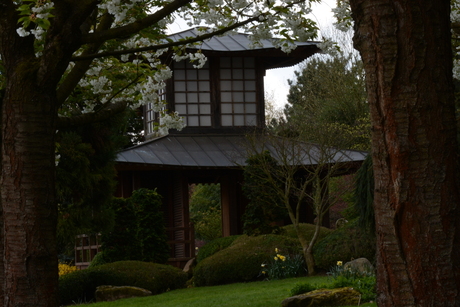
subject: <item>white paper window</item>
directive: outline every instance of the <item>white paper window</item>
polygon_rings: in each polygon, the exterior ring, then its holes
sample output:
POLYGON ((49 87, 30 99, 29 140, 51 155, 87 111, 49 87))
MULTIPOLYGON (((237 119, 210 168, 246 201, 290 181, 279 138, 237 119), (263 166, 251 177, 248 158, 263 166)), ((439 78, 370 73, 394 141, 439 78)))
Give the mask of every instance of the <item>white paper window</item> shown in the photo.
POLYGON ((191 127, 206 126, 211 126, 211 95, 210 91, 211 87, 209 65, 207 62, 204 67, 200 69, 195 69, 192 64, 185 61, 173 64, 174 92, 174 110, 178 112, 180 116, 183 116, 187 125, 191 127))
POLYGON ((232 57, 225 57, 220 59, 220 87, 221 117, 221 122, 223 126, 253 126, 257 124, 257 105, 256 70, 254 58, 232 57))

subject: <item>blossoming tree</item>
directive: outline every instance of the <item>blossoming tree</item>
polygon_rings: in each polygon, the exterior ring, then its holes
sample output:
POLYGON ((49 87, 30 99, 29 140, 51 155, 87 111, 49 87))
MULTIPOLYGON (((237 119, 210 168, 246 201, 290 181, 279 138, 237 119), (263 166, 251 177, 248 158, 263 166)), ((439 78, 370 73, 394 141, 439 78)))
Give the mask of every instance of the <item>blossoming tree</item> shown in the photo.
POLYGON ((179 114, 166 112, 158 95, 164 86, 164 80, 171 75, 167 65, 160 61, 160 55, 169 50, 174 51, 173 60, 189 59, 199 66, 204 60, 200 53, 187 55, 184 46, 230 30, 241 29, 252 34, 254 47, 262 39, 276 35, 282 38, 279 47, 287 51, 293 48, 292 39, 306 40, 313 37, 316 29, 313 22, 305 16, 309 11, 309 0, 287 0, 283 1, 247 0, 228 1, 220 0, 63 0, 52 2, 48 0, 0 0, 0 82, 2 159, 1 191, 1 254, 3 260, 0 264, 0 300, 3 306, 57 306, 56 215, 54 171, 55 163, 55 134, 57 129, 104 119, 128 107, 135 108, 144 103, 154 103, 161 115, 158 128, 158 134, 166 133, 169 128, 182 128, 179 114), (178 17, 182 17, 192 25, 207 23, 212 29, 196 38, 170 42, 165 35, 166 27, 178 17))

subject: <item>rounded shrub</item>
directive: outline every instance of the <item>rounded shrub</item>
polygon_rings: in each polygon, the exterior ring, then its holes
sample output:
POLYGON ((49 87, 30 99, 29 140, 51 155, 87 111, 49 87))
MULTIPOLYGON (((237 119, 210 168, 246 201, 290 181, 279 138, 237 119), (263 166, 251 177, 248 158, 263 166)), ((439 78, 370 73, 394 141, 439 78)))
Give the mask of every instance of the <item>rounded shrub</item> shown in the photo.
POLYGON ((208 257, 213 255, 218 252, 228 247, 240 236, 236 235, 233 235, 235 236, 231 236, 219 238, 212 241, 200 248, 197 257, 197 263, 208 257))
POLYGON ((94 267, 84 270, 75 272, 62 276, 59 280, 59 293, 61 305, 75 302, 88 301, 93 299, 96 288, 101 285, 126 286, 133 286, 143 288, 152 292, 152 294, 158 294, 171 290, 185 287, 187 279, 187 274, 180 269, 167 265, 136 261, 120 261, 94 267))
POLYGON ((297 254, 301 253, 301 249, 297 239, 287 237, 278 235, 264 235, 253 237, 242 235, 235 240, 230 246, 199 262, 194 272, 194 281, 196 286, 208 286, 232 283, 235 282, 244 282, 256 280, 261 277, 261 264, 272 258, 276 247, 285 254, 297 254))
MULTIPOLYGON (((312 238, 316 227, 314 224, 304 223, 300 223, 299 226, 302 232, 305 236, 307 239, 312 238)), ((296 238, 297 240, 297 234, 296 232, 293 224, 283 226, 281 230, 282 232, 281 234, 292 238, 296 238)), ((322 227, 321 228, 319 236, 318 241, 324 238, 328 235, 334 231, 330 228, 322 227)))
POLYGON ((376 249, 375 236, 364 230, 358 226, 357 220, 353 220, 342 227, 333 231, 315 245, 313 250, 316 266, 321 269, 327 270, 336 265, 337 261, 344 261, 344 262, 363 257, 374 263, 375 259, 376 249))

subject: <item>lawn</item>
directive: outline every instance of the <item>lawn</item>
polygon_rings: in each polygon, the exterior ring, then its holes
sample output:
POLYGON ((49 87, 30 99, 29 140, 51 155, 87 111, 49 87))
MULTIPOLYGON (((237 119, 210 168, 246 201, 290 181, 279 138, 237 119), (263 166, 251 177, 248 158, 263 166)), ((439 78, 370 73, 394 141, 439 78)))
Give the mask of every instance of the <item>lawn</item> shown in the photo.
MULTIPOLYGON (((199 287, 176 290, 153 296, 120 300, 113 302, 108 302, 91 304, 91 307, 139 307, 150 306, 173 307, 216 307, 220 306, 231 307, 251 306, 252 307, 281 307, 281 301, 289 296, 290 291, 296 283, 302 282, 317 283, 323 283, 327 282, 327 277, 323 276, 295 278, 271 281, 265 281, 245 283, 238 283, 226 285, 209 287, 199 287)), ((374 304, 364 304, 359 306, 376 306, 375 302, 374 304)))

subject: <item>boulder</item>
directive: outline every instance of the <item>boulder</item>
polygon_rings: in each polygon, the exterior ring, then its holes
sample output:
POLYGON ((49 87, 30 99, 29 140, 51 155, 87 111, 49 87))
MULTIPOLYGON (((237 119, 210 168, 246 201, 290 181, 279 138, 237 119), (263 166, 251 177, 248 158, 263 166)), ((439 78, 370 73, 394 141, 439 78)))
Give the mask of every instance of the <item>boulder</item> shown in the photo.
POLYGON ((358 258, 344 264, 344 270, 349 270, 363 274, 370 273, 374 273, 375 271, 374 267, 373 266, 369 260, 365 258, 358 258))
POLYGON ((140 297, 152 295, 152 292, 148 290, 142 288, 130 286, 116 286, 105 285, 97 287, 95 294, 96 302, 110 301, 114 301, 119 299, 136 297, 140 297))
POLYGON ((285 299, 282 303, 282 307, 305 307, 328 306, 338 306, 357 305, 360 300, 360 293, 352 288, 348 287, 332 289, 320 289, 309 292, 304 294, 298 295, 285 299))

